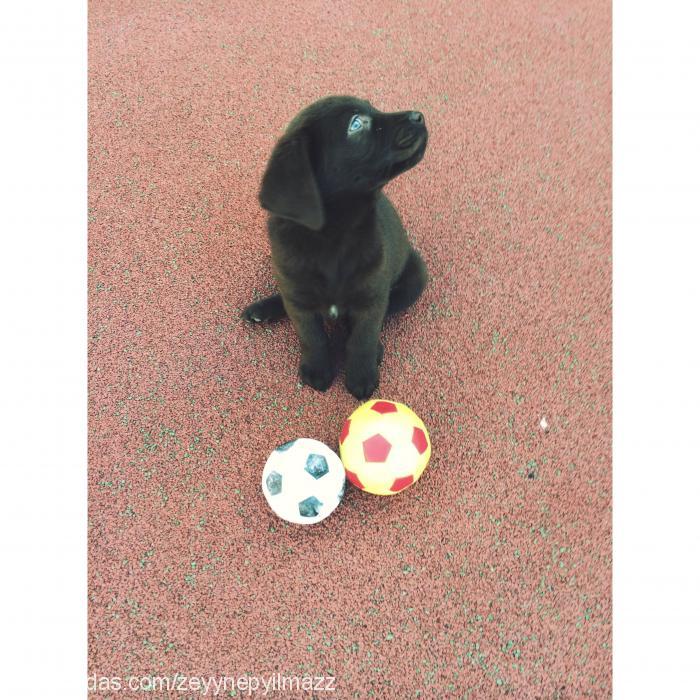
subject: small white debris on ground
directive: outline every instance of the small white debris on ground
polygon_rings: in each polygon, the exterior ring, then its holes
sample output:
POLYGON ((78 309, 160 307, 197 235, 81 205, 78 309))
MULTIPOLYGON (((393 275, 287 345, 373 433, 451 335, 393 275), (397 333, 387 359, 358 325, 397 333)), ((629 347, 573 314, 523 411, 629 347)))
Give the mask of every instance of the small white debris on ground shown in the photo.
POLYGON ((545 416, 543 416, 540 421, 539 424, 540 428, 544 431, 548 430, 549 426, 548 422, 545 416))

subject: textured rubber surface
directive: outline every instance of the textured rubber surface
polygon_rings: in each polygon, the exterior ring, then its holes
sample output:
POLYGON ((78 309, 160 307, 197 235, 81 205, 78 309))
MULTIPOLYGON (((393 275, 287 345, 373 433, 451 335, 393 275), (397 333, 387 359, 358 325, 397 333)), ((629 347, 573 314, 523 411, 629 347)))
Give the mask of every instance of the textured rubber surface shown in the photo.
POLYGON ((118 0, 89 3, 89 608, 90 672, 100 675, 334 674, 339 698, 441 697, 600 698, 611 694, 611 142, 610 9, 608 2, 305 1, 167 2, 118 0), (288 120, 307 102, 332 92, 364 95, 383 110, 420 109, 432 134, 425 160, 387 188, 428 267, 431 280, 416 307, 388 322, 383 337, 385 352, 379 396, 407 403, 427 423, 433 445, 432 461, 419 483, 395 498, 372 497, 352 487, 333 517, 312 528, 288 527, 269 511, 260 489, 261 470, 273 446, 304 435, 335 446, 344 420, 357 405, 338 379, 326 395, 297 386, 297 341, 288 322, 248 326, 238 316, 254 296, 272 292, 264 214, 256 203, 258 184, 271 147, 288 120))

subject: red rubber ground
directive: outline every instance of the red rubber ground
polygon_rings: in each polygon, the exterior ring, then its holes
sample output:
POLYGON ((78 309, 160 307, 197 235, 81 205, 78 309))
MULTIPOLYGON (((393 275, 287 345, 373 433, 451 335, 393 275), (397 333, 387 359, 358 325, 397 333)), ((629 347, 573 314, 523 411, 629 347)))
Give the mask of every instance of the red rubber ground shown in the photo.
MULTIPOLYGON (((166 2, 92 1, 89 19, 89 452, 89 672, 99 676, 293 674, 335 675, 338 698, 552 698, 609 697, 611 690, 611 27, 609 2, 304 1, 166 2), (387 325, 380 397, 406 402, 422 417, 431 433, 434 457, 420 482, 396 498, 372 497, 351 487, 340 509, 323 524, 308 529, 286 526, 269 511, 260 490, 260 471, 274 445, 304 435, 335 446, 344 419, 357 406, 339 379, 324 395, 296 385, 298 346, 289 323, 251 328, 238 319, 243 305, 272 288, 264 217, 256 198, 263 167, 275 139, 300 106, 330 93, 360 94, 386 110, 423 110, 432 137, 423 163, 387 187, 432 275, 418 306, 387 325)), ((198 693, 163 693, 155 697, 199 697, 198 693)), ((111 697, 147 697, 124 691, 111 697)))

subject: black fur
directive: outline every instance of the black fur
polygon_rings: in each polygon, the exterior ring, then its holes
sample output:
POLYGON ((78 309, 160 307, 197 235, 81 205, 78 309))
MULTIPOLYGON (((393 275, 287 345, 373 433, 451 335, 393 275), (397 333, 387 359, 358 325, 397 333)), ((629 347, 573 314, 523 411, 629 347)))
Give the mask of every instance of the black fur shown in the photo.
POLYGON ((358 399, 368 398, 378 386, 382 348, 379 337, 385 315, 401 311, 417 301, 426 283, 426 270, 420 255, 411 247, 396 210, 381 190, 388 181, 417 164, 424 155, 428 136, 423 117, 419 112, 380 113, 365 101, 351 97, 329 97, 312 104, 295 117, 273 150, 262 181, 259 198, 262 206, 270 212, 268 227, 274 272, 281 293, 247 306, 242 317, 251 322, 269 321, 290 316, 301 342, 300 376, 303 382, 323 392, 331 385, 335 372, 324 321, 341 317, 348 325, 346 387, 358 399))

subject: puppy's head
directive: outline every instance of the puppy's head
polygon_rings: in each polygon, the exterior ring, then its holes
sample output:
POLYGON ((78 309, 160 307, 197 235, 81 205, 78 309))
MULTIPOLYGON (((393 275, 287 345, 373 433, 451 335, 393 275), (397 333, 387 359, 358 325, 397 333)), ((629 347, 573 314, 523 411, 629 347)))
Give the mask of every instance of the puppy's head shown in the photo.
POLYGON ((384 186, 388 181, 417 164, 422 159, 427 143, 428 135, 423 114, 414 111, 390 113, 379 112, 366 101, 351 97, 328 97, 309 106, 294 118, 274 149, 264 174, 259 198, 262 206, 275 215, 292 220, 313 230, 321 230, 325 221, 325 204, 334 199, 373 192, 384 186))

